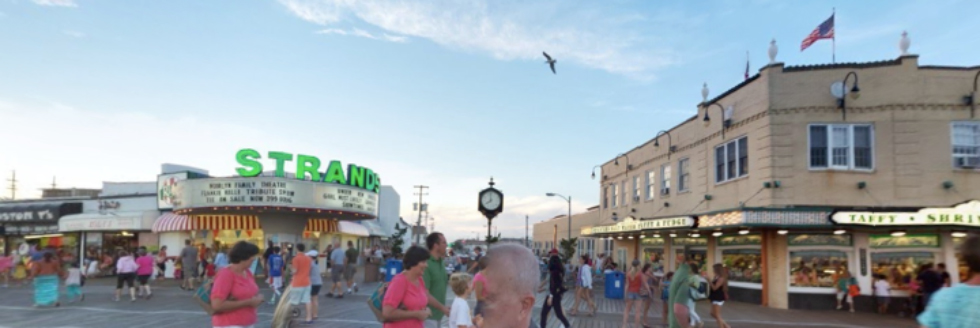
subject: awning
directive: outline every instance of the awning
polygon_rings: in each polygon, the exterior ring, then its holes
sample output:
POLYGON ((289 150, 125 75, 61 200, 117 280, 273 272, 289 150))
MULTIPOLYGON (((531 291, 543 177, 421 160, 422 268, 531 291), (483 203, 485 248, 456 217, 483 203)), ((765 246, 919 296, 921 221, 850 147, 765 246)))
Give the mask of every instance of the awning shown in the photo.
POLYGON ((366 237, 370 235, 368 229, 364 226, 358 223, 349 221, 339 221, 338 229, 340 233, 363 237, 366 237))
POLYGON ((171 212, 167 212, 158 218, 154 223, 152 228, 152 232, 186 231, 194 230, 192 222, 188 216, 175 214, 171 212))
POLYGON ((193 219, 195 230, 261 230, 258 218, 257 216, 245 215, 194 215, 193 219))
POLYGON ((307 224, 304 230, 306 232, 312 232, 333 233, 338 232, 338 221, 329 219, 309 219, 307 224))
POLYGON ((387 232, 376 220, 360 220, 360 224, 367 228, 368 232, 369 232, 370 236, 390 236, 392 233, 387 232))
POLYGON ((59 221, 59 232, 86 231, 142 231, 151 230, 159 214, 155 209, 150 211, 108 212, 93 212, 63 216, 59 221))

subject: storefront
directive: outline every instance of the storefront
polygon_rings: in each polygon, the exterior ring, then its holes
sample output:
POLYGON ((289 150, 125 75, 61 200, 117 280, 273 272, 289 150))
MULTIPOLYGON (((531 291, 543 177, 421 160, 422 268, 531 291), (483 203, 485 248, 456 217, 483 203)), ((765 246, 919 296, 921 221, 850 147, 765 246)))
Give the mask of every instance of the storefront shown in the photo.
POLYGON ((695 217, 687 216, 647 219, 638 220, 632 217, 627 217, 622 221, 613 225, 587 227, 580 229, 583 237, 611 240, 616 240, 617 245, 628 247, 618 247, 613 254, 614 261, 620 264, 620 269, 625 269, 624 264, 628 264, 633 258, 640 259, 643 264, 650 263, 655 273, 659 275, 676 269, 676 254, 681 254, 687 249, 691 253, 701 253, 702 264, 707 251, 705 239, 695 236, 688 236, 688 232, 695 224, 695 217), (675 254, 675 256, 667 257, 666 254, 675 254))
POLYGON ((173 210, 160 216, 152 228, 160 233, 161 245, 168 245, 169 254, 176 254, 183 246, 183 240, 190 239, 197 245, 215 250, 242 240, 254 243, 264 250, 270 242, 293 252, 295 243, 304 243, 308 249, 324 250, 331 243, 353 241, 356 246, 361 246, 370 232, 357 220, 376 220, 380 178, 370 169, 351 164, 345 167, 338 161, 322 161, 312 156, 296 155, 296 176, 286 173, 283 162, 292 161, 294 155, 280 152, 269 152, 269 158, 278 158, 274 175, 266 176, 263 172, 260 153, 244 148, 235 157, 240 166, 237 170, 241 177, 215 178, 191 175, 185 172, 165 174, 158 177, 159 205, 161 210, 173 210))
POLYGON ((82 202, 26 201, 28 202, 13 202, 0 204, 0 222, 3 226, 5 235, 0 236, 0 248, 6 254, 13 251, 21 252, 25 250, 54 250, 63 260, 73 260, 79 249, 79 233, 60 233, 58 227, 58 221, 62 216, 82 212, 82 202))
POLYGON ((132 251, 141 246, 147 247, 149 251, 155 251, 158 244, 158 237, 151 231, 152 225, 159 215, 159 211, 153 210, 145 211, 107 211, 91 212, 64 216, 59 222, 59 231, 64 234, 69 233, 78 234, 81 238, 81 242, 84 247, 84 253, 76 253, 80 256, 92 257, 109 252, 114 255, 118 250, 132 251))

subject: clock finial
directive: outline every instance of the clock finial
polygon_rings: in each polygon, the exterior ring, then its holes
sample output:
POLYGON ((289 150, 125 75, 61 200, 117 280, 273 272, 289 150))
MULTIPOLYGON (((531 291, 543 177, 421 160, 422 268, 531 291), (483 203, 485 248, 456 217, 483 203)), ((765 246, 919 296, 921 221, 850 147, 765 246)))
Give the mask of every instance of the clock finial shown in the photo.
POLYGON ((490 180, 489 184, 492 188, 495 184, 493 181, 493 177, 491 177, 490 180))

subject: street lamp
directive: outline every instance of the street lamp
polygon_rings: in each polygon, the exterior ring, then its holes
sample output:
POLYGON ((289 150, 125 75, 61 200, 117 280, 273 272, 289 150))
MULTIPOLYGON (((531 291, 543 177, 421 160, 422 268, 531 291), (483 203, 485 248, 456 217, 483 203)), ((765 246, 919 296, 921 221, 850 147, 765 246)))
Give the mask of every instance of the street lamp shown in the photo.
POLYGON ((723 122, 722 126, 721 135, 723 141, 725 138, 725 130, 731 125, 731 120, 725 118, 725 108, 721 105, 716 102, 715 103, 709 104, 705 110, 703 121, 706 122, 710 122, 710 118, 708 113, 711 107, 712 106, 716 106, 720 109, 723 122))
MULTIPOLYGON (((848 72, 840 86, 840 95, 833 95, 838 98, 838 106, 842 111, 842 119, 846 122, 846 98, 844 92, 845 91, 847 82, 852 75, 854 77, 854 81, 853 86, 850 91, 851 98, 855 100, 859 98, 860 94, 860 90, 858 86, 858 76, 856 72, 852 71, 848 72)), ((834 90, 835 93, 837 90, 834 90)))
POLYGON ((571 231, 572 227, 571 222, 571 217, 572 213, 571 208, 571 197, 566 197, 562 195, 555 193, 549 193, 551 192, 547 193, 546 192, 546 196, 551 197, 559 197, 567 201, 568 203, 568 239, 570 242, 571 238, 571 231))
POLYGON ((600 173, 601 171, 601 165, 597 165, 593 167, 592 172, 592 176, 591 174, 592 179, 595 179, 596 176, 595 171, 596 168, 600 168, 600 173))
POLYGON ((670 158, 670 154, 676 150, 676 147, 672 145, 672 138, 669 132, 664 130, 662 130, 656 134, 655 140, 654 147, 659 147, 659 137, 662 135, 667 135, 668 137, 668 161, 670 158))
POLYGON ((975 102, 978 89, 978 80, 980 80, 980 71, 978 71, 974 78, 972 92, 968 95, 964 96, 964 100, 965 104, 971 106, 971 118, 974 118, 975 111, 976 107, 975 102))
POLYGON ((623 157, 627 158, 626 159, 626 171, 628 172, 632 167, 630 163, 630 160, 627 154, 625 153, 620 153, 614 160, 614 165, 619 165, 618 158, 623 157))

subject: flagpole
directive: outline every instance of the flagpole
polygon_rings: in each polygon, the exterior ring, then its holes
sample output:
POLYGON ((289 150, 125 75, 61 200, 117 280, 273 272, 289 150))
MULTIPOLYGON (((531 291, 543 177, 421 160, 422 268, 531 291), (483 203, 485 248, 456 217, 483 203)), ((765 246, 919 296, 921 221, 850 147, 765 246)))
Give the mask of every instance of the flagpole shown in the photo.
POLYGON ((832 63, 836 63, 836 33, 836 21, 835 12, 835 8, 836 7, 832 8, 832 16, 834 27, 834 35, 832 38, 832 63))

